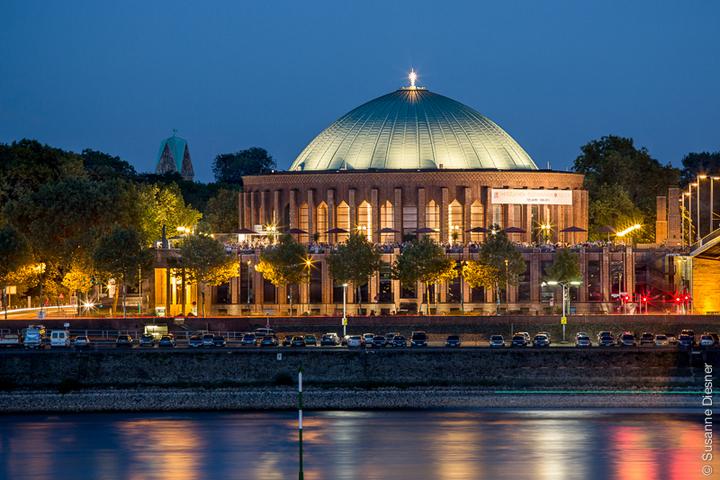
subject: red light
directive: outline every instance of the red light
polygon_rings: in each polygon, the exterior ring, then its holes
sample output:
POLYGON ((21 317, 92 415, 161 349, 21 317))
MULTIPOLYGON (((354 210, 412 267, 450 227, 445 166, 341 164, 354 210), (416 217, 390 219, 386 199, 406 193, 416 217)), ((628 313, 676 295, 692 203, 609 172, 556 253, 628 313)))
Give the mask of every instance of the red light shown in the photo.
POLYGON ((642 297, 642 302, 647 302, 647 298, 646 297, 642 297))
POLYGON ((676 302, 680 302, 681 300, 681 298, 680 297, 676 297, 676 302))
POLYGON ((689 296, 686 295, 685 298, 686 301, 689 300, 689 296))

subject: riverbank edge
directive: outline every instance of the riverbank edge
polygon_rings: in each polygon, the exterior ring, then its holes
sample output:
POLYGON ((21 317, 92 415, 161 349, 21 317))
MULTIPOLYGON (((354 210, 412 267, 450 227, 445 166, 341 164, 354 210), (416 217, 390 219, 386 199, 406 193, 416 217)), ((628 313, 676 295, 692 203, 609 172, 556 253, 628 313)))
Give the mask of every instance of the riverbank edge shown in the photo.
MULTIPOLYGON (((611 408, 700 408, 701 392, 627 391, 503 391, 467 388, 438 388, 383 388, 370 390, 350 389, 328 389, 308 388, 303 393, 303 407, 307 410, 334 410, 469 408, 494 409, 521 408, 546 409, 611 408)), ((274 410, 289 410, 297 407, 297 393, 292 387, 273 388, 215 389, 134 389, 86 390, 63 393, 55 391, 0 392, 0 412, 7 414, 32 413, 131 412, 274 410)))

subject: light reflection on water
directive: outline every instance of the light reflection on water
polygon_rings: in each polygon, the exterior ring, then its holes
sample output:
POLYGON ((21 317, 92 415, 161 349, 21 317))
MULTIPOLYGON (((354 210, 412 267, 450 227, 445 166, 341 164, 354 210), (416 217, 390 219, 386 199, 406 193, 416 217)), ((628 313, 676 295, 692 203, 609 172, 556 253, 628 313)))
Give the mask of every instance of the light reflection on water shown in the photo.
MULTIPOLYGON (((600 410, 551 411, 521 411, 435 410, 423 411, 307 412, 304 423, 305 478, 309 480, 360 479, 406 479, 475 480, 531 479, 544 480, 587 479, 650 480, 655 479, 684 480, 704 477, 700 474, 703 439, 702 418, 694 411, 644 413, 600 410)), ((273 480, 297 477, 297 442, 296 419, 293 412, 241 413, 117 414, 3 417, 0 426, 0 479, 120 479, 135 480, 158 479, 185 480, 221 478, 273 480)), ((720 463, 715 456, 714 470, 720 473, 720 463)))

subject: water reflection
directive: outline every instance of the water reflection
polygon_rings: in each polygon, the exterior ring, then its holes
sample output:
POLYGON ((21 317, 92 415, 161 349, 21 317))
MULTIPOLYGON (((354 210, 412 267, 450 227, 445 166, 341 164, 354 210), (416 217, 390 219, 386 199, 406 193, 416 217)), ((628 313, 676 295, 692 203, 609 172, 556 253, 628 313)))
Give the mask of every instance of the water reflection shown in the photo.
MULTIPOLYGON (((363 479, 429 479, 452 480, 477 479, 553 479, 683 480, 704 477, 700 475, 703 434, 701 418, 691 412, 659 412, 652 414, 624 411, 463 411, 442 411, 307 412, 304 424, 305 476, 308 480, 363 479)), ((5 417, 0 425, 0 479, 155 479, 188 480, 213 478, 274 480, 297 477, 297 432, 294 412, 267 413, 217 413, 88 415, 5 417)), ((720 462, 714 461, 713 468, 720 472, 720 462)))

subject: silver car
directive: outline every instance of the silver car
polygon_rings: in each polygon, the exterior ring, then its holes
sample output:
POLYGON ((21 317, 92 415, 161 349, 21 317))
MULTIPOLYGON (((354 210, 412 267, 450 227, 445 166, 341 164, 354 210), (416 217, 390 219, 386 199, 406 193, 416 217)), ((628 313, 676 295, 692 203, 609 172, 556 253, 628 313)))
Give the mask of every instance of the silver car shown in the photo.
POLYGON ((352 335, 347 337, 347 346, 350 348, 359 348, 363 346, 363 340, 361 336, 356 335, 352 335))
POLYGON ((576 338, 575 343, 576 347, 591 347, 592 343, 590 337, 586 334, 582 332, 581 332, 576 335, 576 338))

